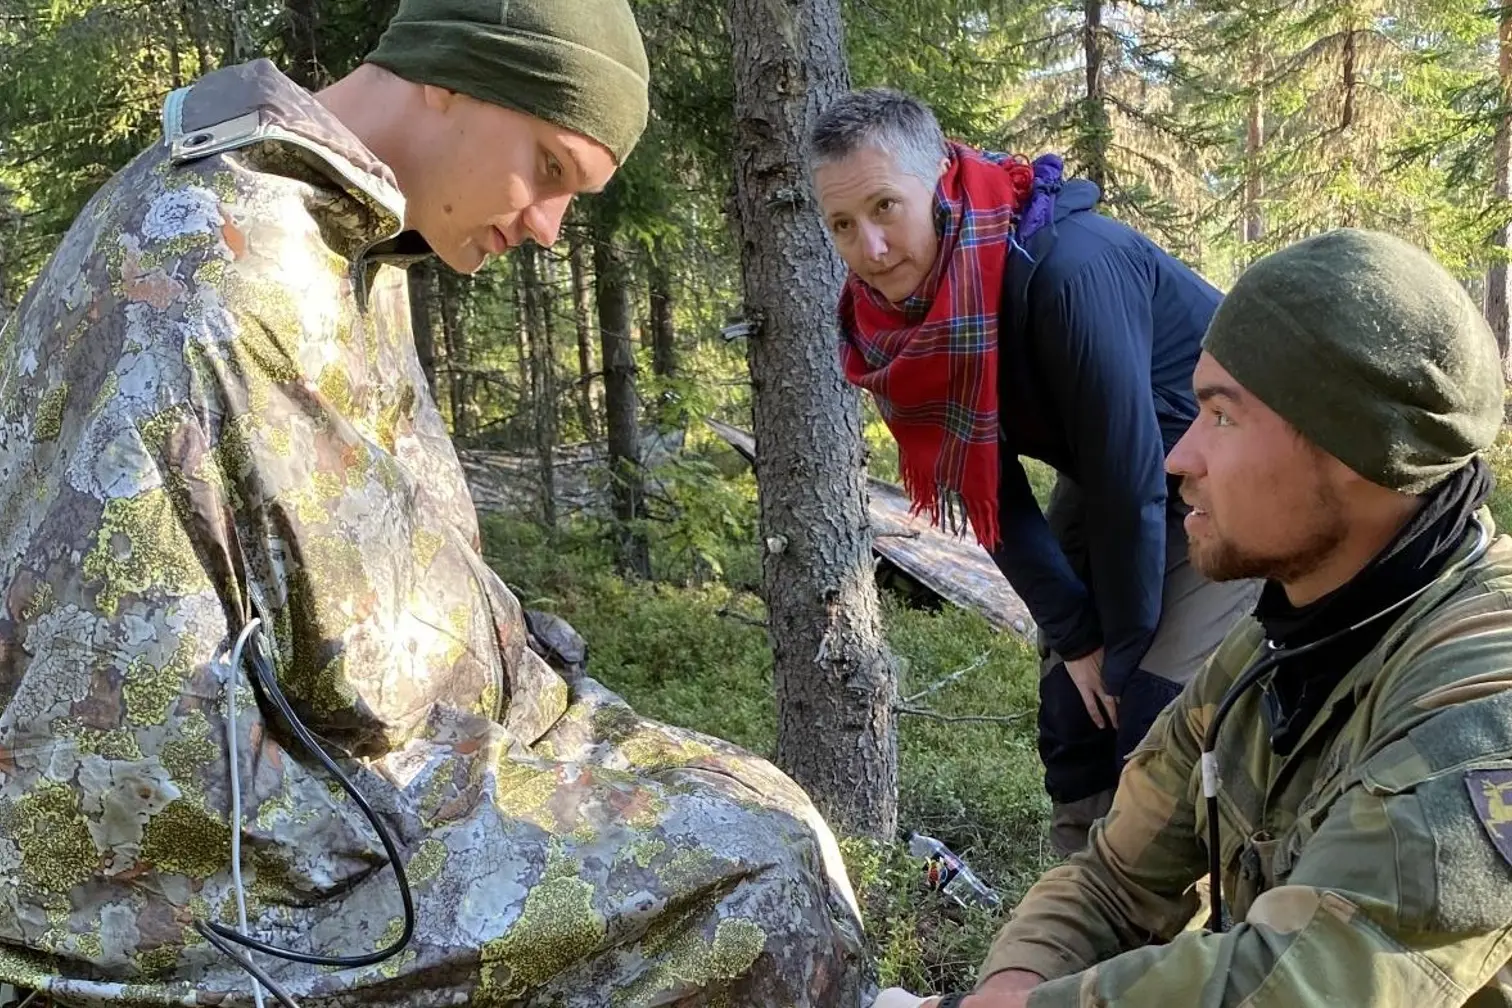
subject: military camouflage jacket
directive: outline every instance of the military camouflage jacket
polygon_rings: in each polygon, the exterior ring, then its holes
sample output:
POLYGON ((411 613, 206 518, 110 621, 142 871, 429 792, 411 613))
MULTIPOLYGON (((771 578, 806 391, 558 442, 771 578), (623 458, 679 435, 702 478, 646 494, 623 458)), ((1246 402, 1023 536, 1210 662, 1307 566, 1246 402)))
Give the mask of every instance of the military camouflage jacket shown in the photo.
POLYGON ((1237 703, 1223 723, 1217 750, 1222 772, 1220 842, 1224 895, 1235 925, 1221 936, 1189 926, 1199 901, 1192 884, 1208 869, 1207 820, 1198 764, 1202 736, 1227 688, 1260 653, 1262 631, 1252 620, 1235 629, 1200 675, 1161 717, 1126 766, 1109 816, 1093 830, 1088 849, 1048 873, 1031 889, 995 943, 982 975, 1019 967, 1052 979, 1031 995, 1030 1008, 1065 1006, 1304 1008, 1328 1005, 1492 1008, 1512 1003, 1512 666, 1512 540, 1500 538, 1478 560, 1468 544, 1441 577, 1397 619, 1377 647, 1341 681, 1291 756, 1271 752, 1259 686, 1237 703))
POLYGON ((105 186, 85 209, 0 338, 0 982, 47 990, 62 1004, 251 1004, 251 981, 193 930, 196 920, 234 925, 226 685, 237 690, 243 875, 251 933, 274 944, 329 955, 359 955, 389 944, 400 931, 400 896, 373 829, 236 671, 212 661, 252 616, 269 626, 278 679, 304 721, 333 748, 403 846, 418 907, 418 933, 403 954, 372 967, 338 971, 256 957, 304 1005, 855 1005, 866 986, 856 912, 833 839, 800 790, 769 765, 720 742, 643 720, 589 678, 564 679, 529 650, 519 605, 479 557, 475 511, 412 346, 404 274, 386 258, 404 211, 389 171, 309 95, 262 62, 220 71, 167 102, 164 139, 105 186))

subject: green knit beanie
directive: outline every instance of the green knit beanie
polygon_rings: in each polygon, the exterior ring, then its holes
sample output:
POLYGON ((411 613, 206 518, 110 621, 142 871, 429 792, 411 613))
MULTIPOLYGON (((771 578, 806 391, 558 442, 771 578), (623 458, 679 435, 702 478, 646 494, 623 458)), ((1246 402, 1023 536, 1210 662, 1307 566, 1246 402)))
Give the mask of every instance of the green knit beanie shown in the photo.
POLYGON ((437 86, 522 112, 592 138, 607 147, 622 165, 645 128, 648 115, 648 65, 642 39, 627 0, 404 0, 368 61, 412 82, 437 86))
POLYGON ((1379 233, 1345 229, 1306 239, 1260 260, 1240 277, 1212 319, 1203 347, 1243 386, 1318 446, 1373 483, 1408 494, 1422 494, 1493 443, 1503 418, 1503 379, 1497 345, 1479 309, 1453 277, 1424 252, 1404 241, 1379 233))

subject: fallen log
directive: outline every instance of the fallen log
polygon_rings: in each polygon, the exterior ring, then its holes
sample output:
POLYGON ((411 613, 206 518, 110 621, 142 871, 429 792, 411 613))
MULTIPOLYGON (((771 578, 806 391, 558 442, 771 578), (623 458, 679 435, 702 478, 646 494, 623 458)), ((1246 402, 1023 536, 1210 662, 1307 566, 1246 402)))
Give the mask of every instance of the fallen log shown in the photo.
MULTIPOLYGON (((974 541, 936 529, 924 517, 912 517, 910 500, 898 485, 869 477, 869 512, 873 527, 873 549, 891 570, 880 573, 901 575, 912 594, 921 593, 982 614, 994 627, 1024 635, 1032 634, 1032 619, 1024 603, 1014 592, 986 551, 974 541)), ((705 423, 752 465, 757 457, 754 436, 741 429, 710 418, 705 423)))
MULTIPOLYGON (((540 465, 536 456, 489 449, 459 448, 457 453, 476 508, 483 511, 509 511, 527 514, 536 511, 539 498, 540 465)), ((607 484, 606 445, 600 441, 558 446, 554 452, 555 495, 561 514, 586 513, 607 516, 609 511, 607 484)), ((653 428, 642 431, 640 451, 643 469, 651 470, 665 462, 682 449, 683 430, 658 431, 653 428)))

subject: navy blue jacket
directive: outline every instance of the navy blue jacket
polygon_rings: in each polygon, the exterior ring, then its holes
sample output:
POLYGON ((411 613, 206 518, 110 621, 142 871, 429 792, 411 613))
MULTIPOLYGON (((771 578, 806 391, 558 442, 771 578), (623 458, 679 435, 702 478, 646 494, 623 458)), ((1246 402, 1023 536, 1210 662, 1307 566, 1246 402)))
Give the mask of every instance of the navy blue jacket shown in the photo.
POLYGON ((1130 227, 1094 212, 1101 193, 1091 181, 1069 180, 1058 196, 1053 222, 1010 251, 1000 311, 999 344, 1002 477, 1000 495, 1002 544, 993 557, 1061 657, 1078 658, 1104 647, 1104 686, 1118 694, 1145 655, 1160 619, 1168 518, 1181 505, 1164 470, 1165 457, 1197 414, 1191 379, 1204 333, 1222 295, 1216 288, 1130 227), (1077 576, 1035 500, 1018 457, 1041 459, 1078 486, 1085 498, 1082 528, 1090 584, 1077 576))

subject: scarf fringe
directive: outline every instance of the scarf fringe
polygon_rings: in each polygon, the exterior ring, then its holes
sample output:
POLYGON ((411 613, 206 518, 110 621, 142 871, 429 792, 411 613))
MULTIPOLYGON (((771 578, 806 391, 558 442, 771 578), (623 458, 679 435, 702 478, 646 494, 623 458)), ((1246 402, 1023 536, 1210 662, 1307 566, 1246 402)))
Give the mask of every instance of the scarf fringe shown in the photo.
POLYGON ((939 483, 932 465, 905 464, 901 467, 903 486, 912 503, 910 517, 926 513, 931 525, 958 537, 963 537, 969 525, 978 543, 990 553, 1000 544, 1000 530, 998 516, 996 479, 991 479, 992 486, 969 486, 958 492, 939 483))

